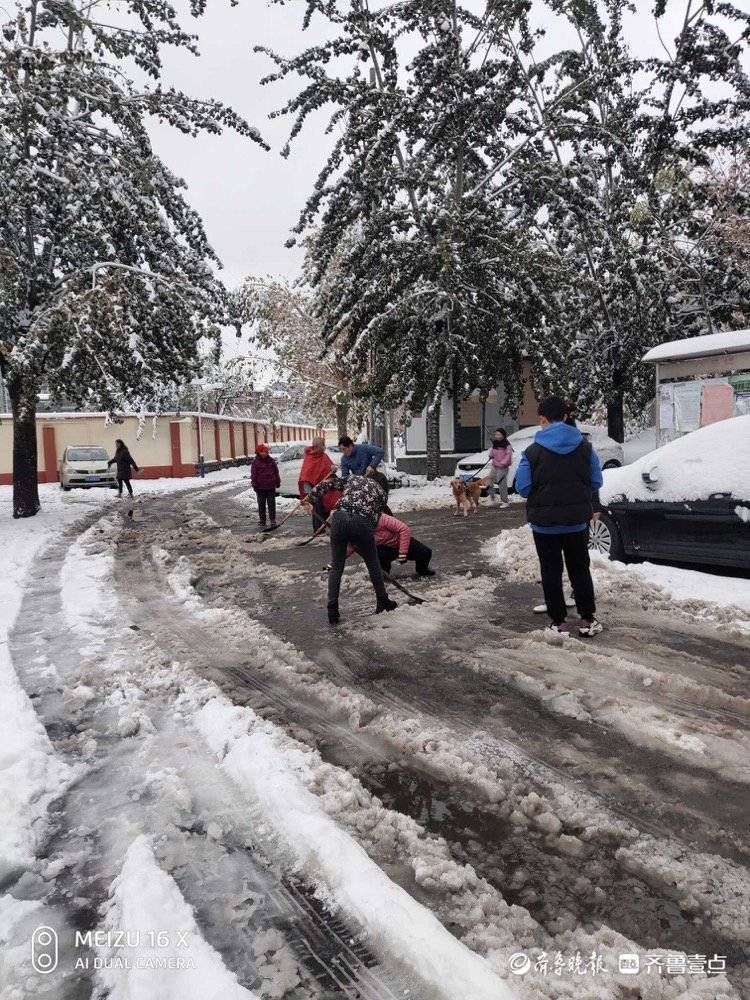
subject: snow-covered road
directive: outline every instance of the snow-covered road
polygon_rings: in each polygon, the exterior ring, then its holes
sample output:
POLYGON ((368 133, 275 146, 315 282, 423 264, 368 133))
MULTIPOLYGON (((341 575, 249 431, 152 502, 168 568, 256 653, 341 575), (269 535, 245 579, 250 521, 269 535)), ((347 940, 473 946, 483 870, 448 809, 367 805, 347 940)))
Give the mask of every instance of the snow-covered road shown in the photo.
POLYGON ((38 835, 7 869, 0 911, 0 996, 226 997, 501 998, 736 998, 750 995, 750 842, 748 638, 730 616, 701 614, 693 599, 679 606, 630 574, 601 577, 601 613, 609 629, 595 644, 549 641, 530 609, 539 599, 515 507, 455 521, 444 508, 412 514, 414 533, 435 548, 439 574, 433 581, 407 583, 428 601, 375 619, 363 570, 350 566, 342 593, 343 627, 332 633, 323 622, 325 543, 299 548, 303 519, 286 531, 258 537, 240 487, 230 482, 198 491, 155 496, 105 514, 94 507, 85 520, 53 539, 31 567, 7 653, 50 742, 40 759, 58 792, 49 822, 28 807, 38 835), (29 969, 28 941, 42 923, 59 934, 58 968, 47 976, 29 969), (503 530, 516 554, 512 573, 487 543, 503 530), (119 930, 140 931, 140 940, 113 941, 119 930))

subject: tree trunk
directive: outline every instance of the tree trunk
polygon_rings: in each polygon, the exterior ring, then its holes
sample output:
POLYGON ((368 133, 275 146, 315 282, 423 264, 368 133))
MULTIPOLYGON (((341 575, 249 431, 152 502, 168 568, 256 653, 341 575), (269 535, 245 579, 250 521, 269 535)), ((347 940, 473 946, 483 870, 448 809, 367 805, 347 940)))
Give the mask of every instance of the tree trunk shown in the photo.
POLYGON ((440 476, 440 460, 441 456, 440 445, 440 403, 428 408, 426 414, 426 465, 427 479, 431 481, 440 476))
POLYGON ((337 432, 339 437, 347 436, 347 426, 349 410, 349 403, 337 403, 335 407, 337 426, 337 432))
POLYGON ((12 376, 8 383, 8 389, 11 400, 13 419, 13 518, 33 517, 40 509, 37 474, 36 401, 35 388, 12 376))
POLYGON ((615 387, 611 391, 607 400, 607 429, 609 437, 618 442, 623 443, 625 438, 624 415, 624 405, 623 390, 619 387, 615 387))

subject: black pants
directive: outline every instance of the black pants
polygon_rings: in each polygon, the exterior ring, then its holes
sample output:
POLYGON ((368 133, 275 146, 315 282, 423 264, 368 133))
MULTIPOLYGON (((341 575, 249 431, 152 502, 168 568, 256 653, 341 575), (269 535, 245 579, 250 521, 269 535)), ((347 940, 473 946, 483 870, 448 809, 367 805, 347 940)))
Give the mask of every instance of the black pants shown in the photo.
POLYGON ((256 496, 258 505, 260 524, 266 525, 266 507, 268 510, 268 514, 272 523, 276 522, 276 499, 275 490, 256 489, 256 496))
MULTIPOLYGON (((432 556, 432 551, 428 546, 415 539, 411 538, 406 560, 415 562, 417 574, 423 574, 428 567, 432 556)), ((392 562, 398 559, 398 551, 396 547, 377 545, 377 554, 383 572, 390 573, 392 562)))
POLYGON ((133 492, 130 480, 130 478, 121 477, 117 476, 118 490, 118 495, 122 497, 123 489, 123 483, 127 488, 128 492, 131 497, 133 496, 133 492))
POLYGON ((364 560, 374 589, 379 602, 388 599, 374 540, 374 527, 370 521, 358 515, 342 510, 335 510, 330 520, 331 566, 328 578, 328 603, 333 604, 338 603, 342 575, 346 559, 347 548, 350 544, 364 560))
POLYGON ((563 589, 563 560, 571 583, 578 613, 582 619, 591 620, 595 614, 595 594, 590 569, 590 560, 588 546, 589 531, 587 526, 583 531, 565 534, 551 534, 533 533, 540 564, 543 592, 549 616, 554 624, 559 624, 566 620, 566 607, 563 589))
POLYGON ((312 524, 313 533, 317 531, 326 520, 328 516, 322 497, 320 497, 313 503, 312 524))

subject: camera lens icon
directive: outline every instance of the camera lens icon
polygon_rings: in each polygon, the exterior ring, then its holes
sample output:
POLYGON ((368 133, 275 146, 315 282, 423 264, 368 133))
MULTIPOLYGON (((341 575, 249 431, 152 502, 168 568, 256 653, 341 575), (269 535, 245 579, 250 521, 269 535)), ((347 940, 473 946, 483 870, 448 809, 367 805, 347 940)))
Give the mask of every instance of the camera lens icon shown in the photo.
POLYGON ((36 972, 43 974, 49 974, 57 968, 59 957, 57 932, 49 926, 39 926, 33 932, 31 944, 31 958, 32 966, 36 972))

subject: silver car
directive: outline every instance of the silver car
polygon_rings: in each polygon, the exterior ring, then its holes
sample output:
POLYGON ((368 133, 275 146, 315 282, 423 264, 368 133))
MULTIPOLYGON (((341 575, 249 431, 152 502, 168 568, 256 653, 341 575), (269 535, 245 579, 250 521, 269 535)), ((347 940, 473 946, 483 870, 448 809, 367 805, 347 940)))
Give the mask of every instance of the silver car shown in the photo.
POLYGON ((113 468, 108 467, 109 456, 107 450, 100 446, 67 446, 63 454, 59 467, 60 486, 63 490, 68 491, 73 488, 116 487, 116 474, 113 468))

